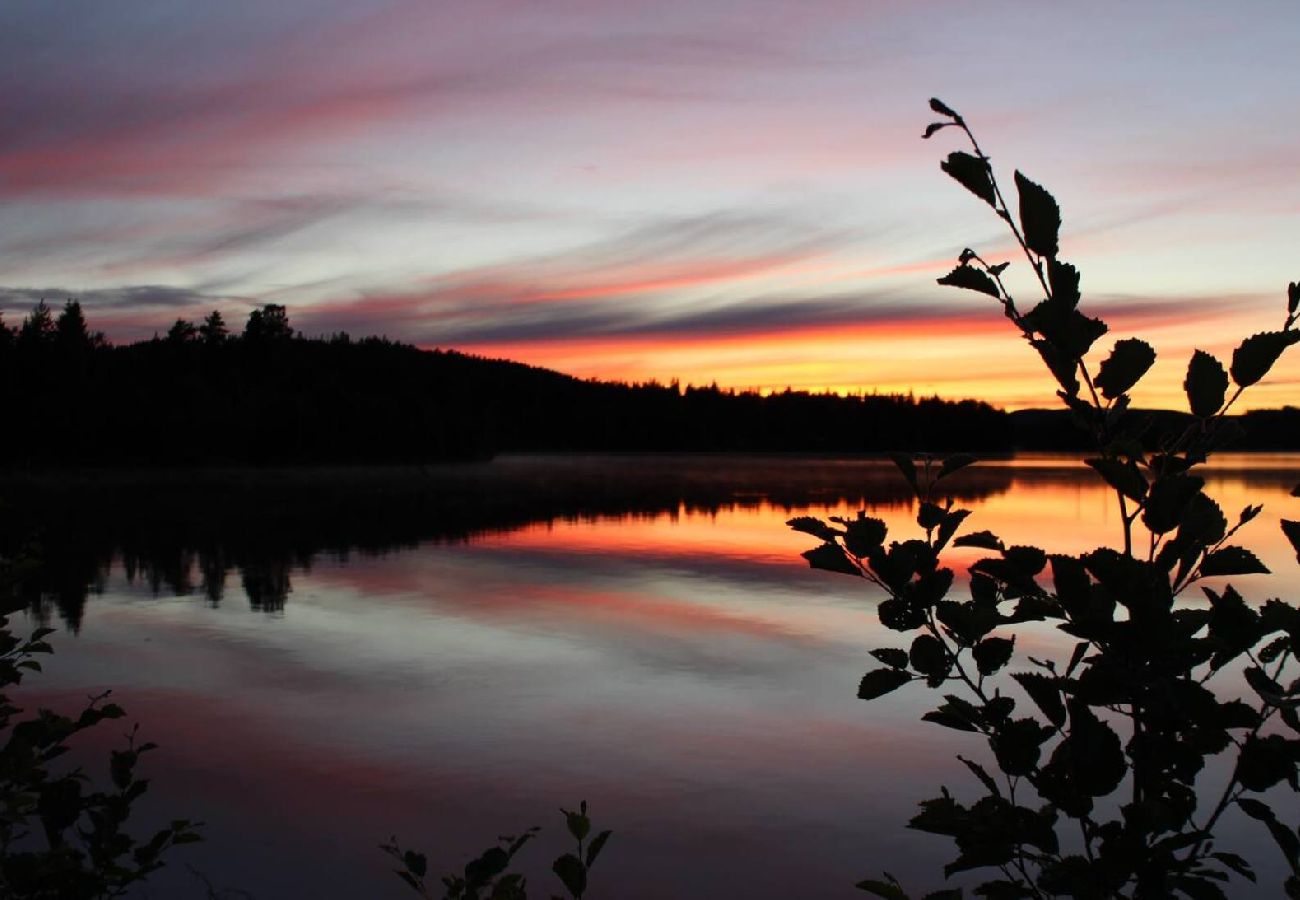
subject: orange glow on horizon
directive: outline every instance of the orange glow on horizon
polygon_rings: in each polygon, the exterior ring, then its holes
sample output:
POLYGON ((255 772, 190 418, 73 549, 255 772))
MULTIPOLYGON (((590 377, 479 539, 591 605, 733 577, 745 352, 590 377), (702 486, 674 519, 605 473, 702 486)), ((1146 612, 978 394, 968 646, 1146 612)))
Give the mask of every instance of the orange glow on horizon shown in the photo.
MULTIPOLYGON (((507 359, 557 370, 576 377, 619 381, 717 385, 725 389, 771 393, 789 389, 844 394, 873 393, 981 400, 1006 409, 1058 407, 1057 386, 1037 355, 996 310, 977 303, 960 312, 922 311, 876 322, 812 324, 756 332, 659 334, 655 333, 458 345, 455 349, 485 357, 507 359)), ((1173 320, 1161 310, 1093 309, 1111 323, 1113 330, 1096 344, 1087 362, 1094 375, 1115 341, 1137 333, 1156 346, 1159 360, 1133 394, 1136 407, 1186 408, 1182 383, 1193 348, 1212 352, 1227 366, 1240 336, 1274 327, 1265 318, 1242 329, 1240 311, 1210 311, 1173 320)), ((1234 408, 1238 411, 1294 405, 1300 378, 1300 361, 1283 357, 1266 380, 1250 389, 1234 408)))

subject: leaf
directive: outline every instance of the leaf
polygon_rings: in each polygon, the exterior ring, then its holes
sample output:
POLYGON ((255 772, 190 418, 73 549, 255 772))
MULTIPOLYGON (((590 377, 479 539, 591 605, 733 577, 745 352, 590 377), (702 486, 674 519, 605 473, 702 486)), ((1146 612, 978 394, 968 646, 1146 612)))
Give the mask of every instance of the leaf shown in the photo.
POLYGON ((947 116, 954 119, 960 118, 959 114, 944 103, 939 98, 932 97, 929 102, 930 109, 939 114, 947 116))
POLYGON ((1057 679, 1039 673, 1025 672, 1023 673, 1013 673, 1011 677, 1018 682, 1051 723, 1059 727, 1065 724, 1067 716, 1066 709, 1062 700, 1057 679))
POLYGON ((1084 461, 1098 472, 1109 485, 1130 499, 1141 501, 1146 494, 1147 486, 1141 473, 1133 461, 1123 462, 1115 459, 1099 458, 1091 458, 1084 461))
POLYGON ((1192 414, 1204 419, 1212 416, 1223 406, 1228 385, 1228 375, 1219 361, 1212 355, 1198 349, 1193 353, 1184 382, 1184 387, 1192 414))
POLYGON ((585 892, 587 884, 587 871, 581 860, 572 854, 564 854, 555 860, 552 867, 553 872, 557 875, 573 897, 579 897, 585 892))
POLYGON ((908 895, 896 883, 867 879, 859 882, 854 886, 858 889, 882 898, 886 900, 909 900, 908 895))
POLYGON ((872 700, 891 692, 912 680, 912 676, 906 672, 892 668, 874 670, 865 674, 860 683, 857 695, 859 699, 872 700))
POLYGON ((579 841, 584 840, 590 829, 590 821, 585 812, 585 802, 583 812, 574 812, 561 809, 562 814, 565 816, 567 829, 572 837, 579 841))
POLYGON ((991 206, 996 207, 996 197, 990 168, 987 161, 971 154, 961 151, 951 152, 940 168, 991 206))
POLYGON ((1153 364, 1156 358, 1155 350, 1146 342, 1140 339, 1132 338, 1117 342, 1108 358, 1101 363, 1099 372, 1095 379, 1095 383, 1107 399, 1113 399, 1129 391, 1145 374, 1153 364))
POLYGON ((1077 305, 1081 298, 1080 285, 1080 274, 1074 265, 1054 259, 1048 261, 1048 278, 1053 301, 1064 308, 1072 308, 1077 305))
POLYGON ((991 795, 1001 797, 1001 792, 996 782, 988 773, 984 768, 977 763, 958 754, 957 759, 963 763, 984 785, 991 795))
POLYGON ((802 557, 808 560, 810 567, 838 573, 860 577, 864 577, 862 572, 858 568, 845 554, 844 550, 838 544, 830 543, 825 543, 803 553, 802 557))
POLYGON ((1293 870, 1300 871, 1300 839, 1286 827, 1279 822, 1269 806, 1257 800, 1242 797, 1237 799, 1238 806, 1249 816, 1266 824, 1278 845, 1282 850, 1293 870))
POLYGON ((1250 551, 1238 546, 1227 546, 1206 555, 1201 565, 1201 574, 1205 576, 1259 574, 1269 574, 1268 568, 1250 551))
POLYGON ((1197 476, 1178 474, 1163 476, 1152 484, 1143 514, 1143 522, 1151 532, 1158 535, 1170 532, 1181 525, 1192 498, 1199 494, 1205 481, 1197 476))
POLYGON ((997 551, 1003 551, 1003 541, 988 530, 982 530, 957 537, 953 542, 953 547, 963 547, 968 546, 997 551))
POLYGON ((1298 307, 1300 307, 1300 283, 1293 282, 1288 285, 1288 314, 1293 315, 1297 312, 1298 307))
POLYGON ((810 516, 799 516, 788 520, 785 524, 792 529, 796 531, 809 534, 827 542, 832 542, 842 533, 821 520, 810 516))
POLYGON ((1014 175, 1019 195, 1019 213, 1026 244, 1040 256, 1050 258, 1056 256, 1059 250, 1058 241, 1061 222, 1059 206, 1051 194, 1041 186, 1027 178, 1018 169, 1014 175))
POLYGON ((909 657, 913 669, 928 676, 939 676, 945 674, 949 668, 949 656, 942 642, 930 634, 922 634, 915 639, 910 650, 909 657))
POLYGON ((1297 561, 1300 562, 1300 522, 1289 520, 1281 520, 1281 527, 1284 534, 1291 544, 1297 555, 1297 561))
POLYGON ((967 453, 955 453, 944 458, 939 472, 936 477, 936 481, 944 478, 978 461, 974 455, 967 453))
POLYGON ((599 833, 591 842, 587 849, 586 856, 586 866, 591 867, 612 834, 612 830, 606 830, 599 833))
POLYGON ((923 139, 928 139, 940 130, 954 123, 948 122, 936 122, 928 125, 922 135, 923 139))
POLYGON ((866 516, 860 511, 856 519, 839 519, 845 528, 843 540, 845 548, 854 555, 860 558, 865 558, 875 549, 881 546, 887 534, 887 526, 883 520, 866 516))
POLYGON ((1256 334, 1246 339, 1234 350, 1231 367, 1231 373, 1234 381, 1243 388, 1255 384, 1265 376, 1286 348, 1300 340, 1300 331, 1288 331, 1286 332, 1267 332, 1256 334))
POLYGON ((1235 872, 1253 882, 1257 880, 1254 871, 1246 859, 1235 853, 1225 851, 1212 852, 1210 856, 1235 872))
POLYGON ((998 299, 1002 299, 995 281, 984 272, 976 267, 964 263, 957 266, 947 275, 937 280, 938 284, 978 291, 998 299))
POLYGON ((990 676, 1007 664, 1011 658, 1014 647, 1014 638, 1008 639, 997 637, 991 637, 983 640, 973 648, 972 653, 979 672, 983 676, 990 676))
POLYGON ((1028 776, 1037 765, 1040 758, 1042 744, 1053 732, 1030 717, 1009 722, 1002 726, 989 741, 1002 772, 1012 776, 1028 776))
POLYGON ((903 475, 905 479, 915 492, 918 488, 917 472, 914 460, 910 454, 894 452, 889 454, 889 457, 903 475))
POLYGON ((1075 397, 1081 388, 1075 373, 1077 361, 1060 352, 1051 342, 1041 339, 1030 340, 1031 345, 1039 354, 1057 381, 1063 389, 1062 397, 1075 397))
POLYGON ((894 669, 904 669, 908 666, 909 658, 908 652, 899 648, 878 648, 870 651, 870 655, 894 669))

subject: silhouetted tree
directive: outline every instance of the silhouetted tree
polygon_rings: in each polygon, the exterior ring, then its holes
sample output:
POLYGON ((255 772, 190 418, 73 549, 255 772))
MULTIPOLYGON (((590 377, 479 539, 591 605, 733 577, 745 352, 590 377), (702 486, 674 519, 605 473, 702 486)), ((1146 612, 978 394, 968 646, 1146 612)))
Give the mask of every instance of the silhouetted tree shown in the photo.
POLYGON ((243 336, 247 341, 260 342, 283 341, 292 338, 292 329, 290 328, 286 309, 283 305, 273 304, 266 304, 259 310, 255 310, 250 314, 243 336))
POLYGON ((54 325, 55 339, 59 345, 65 348, 83 348, 89 345, 90 339, 85 318, 80 303, 75 300, 67 300, 54 325))
POLYGON ((174 344, 184 344, 192 342, 197 339, 199 331, 192 322, 184 319, 178 318, 167 333, 167 340, 174 344))
POLYGON ((52 314, 45 300, 40 300, 22 323, 18 337, 20 345, 34 347, 50 342, 54 339, 56 329, 52 314))
POLYGON ((16 332, 5 324, 3 320, 3 314, 0 312, 0 352, 13 345, 16 338, 16 332))
POLYGON ((215 345, 224 342, 228 336, 228 331, 223 318, 218 310, 214 310, 206 317, 198 328, 198 332, 203 342, 208 345, 215 345))

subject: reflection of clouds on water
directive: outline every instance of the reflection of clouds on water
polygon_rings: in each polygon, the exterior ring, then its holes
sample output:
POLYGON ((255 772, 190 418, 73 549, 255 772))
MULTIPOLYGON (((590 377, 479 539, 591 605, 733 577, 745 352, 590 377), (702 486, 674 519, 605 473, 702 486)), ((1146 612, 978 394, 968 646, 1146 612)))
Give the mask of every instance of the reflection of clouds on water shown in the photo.
MULTIPOLYGON (((56 636, 57 657, 33 687, 68 703, 108 686, 163 749, 150 761, 157 797, 211 825, 195 863, 214 872, 237 857, 243 886, 268 895, 370 895, 391 877, 372 847, 394 830, 448 862, 468 857, 501 829, 551 823, 555 807, 586 796, 616 834, 602 876, 629 900, 678 895, 684 878, 702 895, 789 896, 853 896, 852 883, 883 865, 913 884, 930 886, 948 845, 901 827, 941 782, 970 800, 952 755, 979 749, 919 718, 938 698, 915 685, 866 706, 854 696, 871 648, 908 643, 879 625, 869 584, 808 568, 798 555, 811 541, 783 525, 791 515, 851 512, 876 485, 899 481, 887 463, 766 460, 719 476, 723 489, 706 484, 711 461, 689 461, 674 475, 667 461, 544 462, 508 459, 499 477, 520 491, 512 504, 433 505, 336 497, 301 512, 181 517, 169 530, 148 529, 148 516, 82 522, 54 557, 68 564, 51 590, 98 584, 76 639, 56 636), (753 495, 754 481, 788 474, 781 502, 753 495), (717 500, 727 490, 741 493, 739 504, 717 500), (331 503, 355 516, 320 514, 331 503), (220 603, 208 588, 224 577, 220 603)), ((992 462, 971 472, 968 528, 993 530, 1009 541, 1083 550, 1115 535, 1112 500, 1074 460, 1041 457, 1022 467, 992 462)), ((1295 506, 1284 457, 1265 467, 1248 458, 1211 473, 1210 490, 1231 516, 1250 498, 1267 504, 1243 542, 1284 573, 1295 571, 1275 518, 1295 506)), ((1074 644, 1045 623, 1018 628, 1017 653, 1061 659, 1074 644)), ((913 511, 891 488, 868 507, 900 538, 915 534, 913 511)), ((181 894, 184 874, 167 871, 157 889, 181 894)), ((956 549, 945 560, 960 571, 981 553, 956 549)), ((1255 577, 1237 585, 1277 593, 1280 580, 1255 577)), ((474 498, 481 481, 445 495, 474 498)), ((536 878, 545 883, 547 854, 538 853, 536 878)))

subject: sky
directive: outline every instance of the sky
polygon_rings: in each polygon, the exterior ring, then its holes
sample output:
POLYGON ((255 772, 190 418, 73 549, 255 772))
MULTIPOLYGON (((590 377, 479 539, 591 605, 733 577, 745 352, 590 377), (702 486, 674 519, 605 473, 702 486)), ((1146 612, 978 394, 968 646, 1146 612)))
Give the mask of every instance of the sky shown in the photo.
MULTIPOLYGON (((1159 362, 1135 395, 1137 404, 1181 406, 1181 380, 1194 347, 1228 358, 1241 337, 1282 326, 1287 282, 1300 280, 1300 10, 1292 2, 1200 3, 885 2, 881 0, 518 0, 231 0, 207 5, 156 0, 12 0, 0 6, 0 312, 13 325, 38 301, 80 300, 92 325, 116 341, 138 340, 216 309, 237 326, 261 303, 285 304, 292 325, 309 336, 344 331, 538 364, 583 377, 711 383, 737 388, 899 392, 984 399, 1009 407, 1054 405, 1053 382, 989 297, 935 285, 967 245, 992 261, 1010 260, 1009 283, 1022 309, 1034 302, 1029 270, 992 212, 937 168, 962 143, 951 129, 922 142, 933 95, 965 114, 1008 189, 1015 167, 1053 191, 1063 209, 1062 255, 1083 271, 1084 309, 1112 325, 1093 353, 1100 360, 1116 339, 1139 334, 1157 346, 1159 362)), ((1300 351, 1245 396, 1247 408, 1297 402, 1300 351)))

